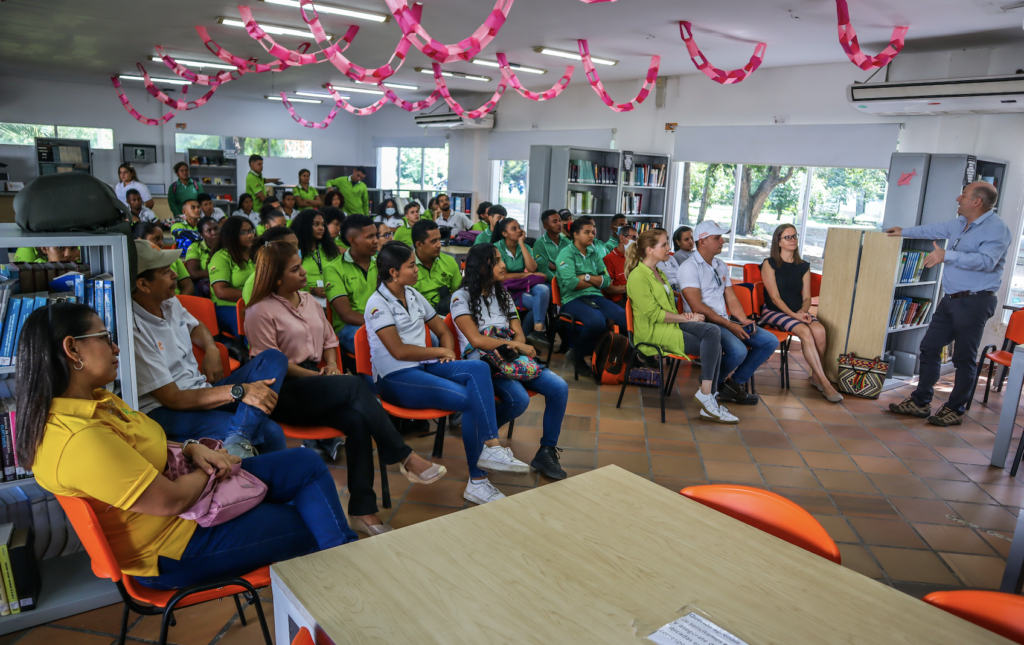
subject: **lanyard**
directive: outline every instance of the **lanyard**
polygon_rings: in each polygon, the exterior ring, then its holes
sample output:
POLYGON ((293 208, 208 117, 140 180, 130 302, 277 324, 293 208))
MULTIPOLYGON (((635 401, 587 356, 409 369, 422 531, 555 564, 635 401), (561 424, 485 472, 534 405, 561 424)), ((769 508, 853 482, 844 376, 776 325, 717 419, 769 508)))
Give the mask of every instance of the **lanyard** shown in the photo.
POLYGON ((321 260, 320 247, 316 246, 315 252, 312 256, 314 260, 317 265, 319 273, 322 275, 323 273, 322 264, 321 260))
POLYGON ((960 234, 957 238, 952 246, 949 250, 955 251, 960 241, 964 234, 969 230, 970 224, 968 223, 960 234))

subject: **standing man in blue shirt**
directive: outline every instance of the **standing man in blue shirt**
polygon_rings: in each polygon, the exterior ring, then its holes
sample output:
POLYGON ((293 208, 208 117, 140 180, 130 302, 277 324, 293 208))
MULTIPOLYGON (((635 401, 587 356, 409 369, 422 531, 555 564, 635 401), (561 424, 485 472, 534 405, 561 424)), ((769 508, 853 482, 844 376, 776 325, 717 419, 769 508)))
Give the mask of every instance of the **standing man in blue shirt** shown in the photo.
POLYGON ((929 424, 943 427, 962 424, 965 408, 973 395, 977 353, 986 324, 996 310, 998 292, 1011 236, 1009 229, 993 210, 999 194, 994 186, 984 181, 966 185, 958 199, 958 217, 951 221, 907 228, 894 227, 887 231, 888 235, 916 239, 949 239, 948 251, 933 242, 935 249, 925 259, 924 266, 929 268, 944 263, 942 283, 944 294, 933 314, 929 327, 920 345, 920 371, 918 388, 905 401, 888 406, 893 413, 926 418, 929 424), (930 407, 934 386, 939 379, 941 349, 955 341, 952 359, 955 367, 955 384, 947 402, 932 416, 930 407))

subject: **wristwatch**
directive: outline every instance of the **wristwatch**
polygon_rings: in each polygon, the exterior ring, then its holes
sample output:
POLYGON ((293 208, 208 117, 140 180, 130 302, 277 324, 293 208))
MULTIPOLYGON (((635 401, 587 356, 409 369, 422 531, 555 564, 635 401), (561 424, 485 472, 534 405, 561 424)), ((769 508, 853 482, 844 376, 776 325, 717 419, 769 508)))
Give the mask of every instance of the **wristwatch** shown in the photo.
POLYGON ((243 385, 233 385, 230 391, 231 395, 235 402, 241 402, 245 395, 245 391, 243 385))
POLYGON ((186 449, 188 445, 192 444, 201 445, 197 439, 191 438, 193 439, 186 439, 181 445, 182 454, 189 462, 193 461, 188 456, 186 449))
POLYGON ((586 275, 585 273, 585 280, 589 283, 592 277, 588 272, 586 275))

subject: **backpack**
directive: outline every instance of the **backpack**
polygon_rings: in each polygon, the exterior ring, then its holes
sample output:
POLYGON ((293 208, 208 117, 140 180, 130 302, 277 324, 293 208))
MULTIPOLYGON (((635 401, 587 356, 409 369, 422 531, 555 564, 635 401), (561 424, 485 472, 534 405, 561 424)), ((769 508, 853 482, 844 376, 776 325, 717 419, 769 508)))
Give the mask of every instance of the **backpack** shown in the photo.
MULTIPOLYGON (((196 179, 190 177, 189 181, 194 187, 198 192, 202 193, 203 191, 196 179)), ((170 191, 171 194, 176 196, 176 192, 178 184, 176 180, 171 186, 170 191)))
POLYGON ((200 242, 202 238, 199 232, 187 229, 177 229, 171 232, 175 240, 177 248, 181 250, 181 258, 184 259, 185 255, 192 244, 200 242))
POLYGON ((592 363, 596 381, 600 385, 614 385, 621 384, 625 375, 625 365, 626 357, 629 347, 629 342, 625 336, 612 332, 606 332, 600 340, 593 355, 592 363))

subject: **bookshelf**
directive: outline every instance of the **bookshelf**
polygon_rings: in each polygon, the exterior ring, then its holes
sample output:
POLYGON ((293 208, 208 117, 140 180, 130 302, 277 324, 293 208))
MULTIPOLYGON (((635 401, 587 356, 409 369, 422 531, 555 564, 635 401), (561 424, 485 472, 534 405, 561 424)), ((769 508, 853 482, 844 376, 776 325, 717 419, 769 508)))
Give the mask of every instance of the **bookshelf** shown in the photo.
POLYGON ((187 152, 190 176, 196 179, 200 184, 204 192, 212 196, 215 205, 220 206, 228 205, 229 209, 224 209, 226 213, 230 215, 230 210, 237 201, 237 197, 245 190, 239 190, 237 159, 226 157, 224 150, 194 149, 189 148, 187 152))
POLYGON ((85 172, 92 175, 91 152, 91 145, 89 140, 50 138, 36 137, 35 143, 39 173, 40 176, 65 172, 85 172))

